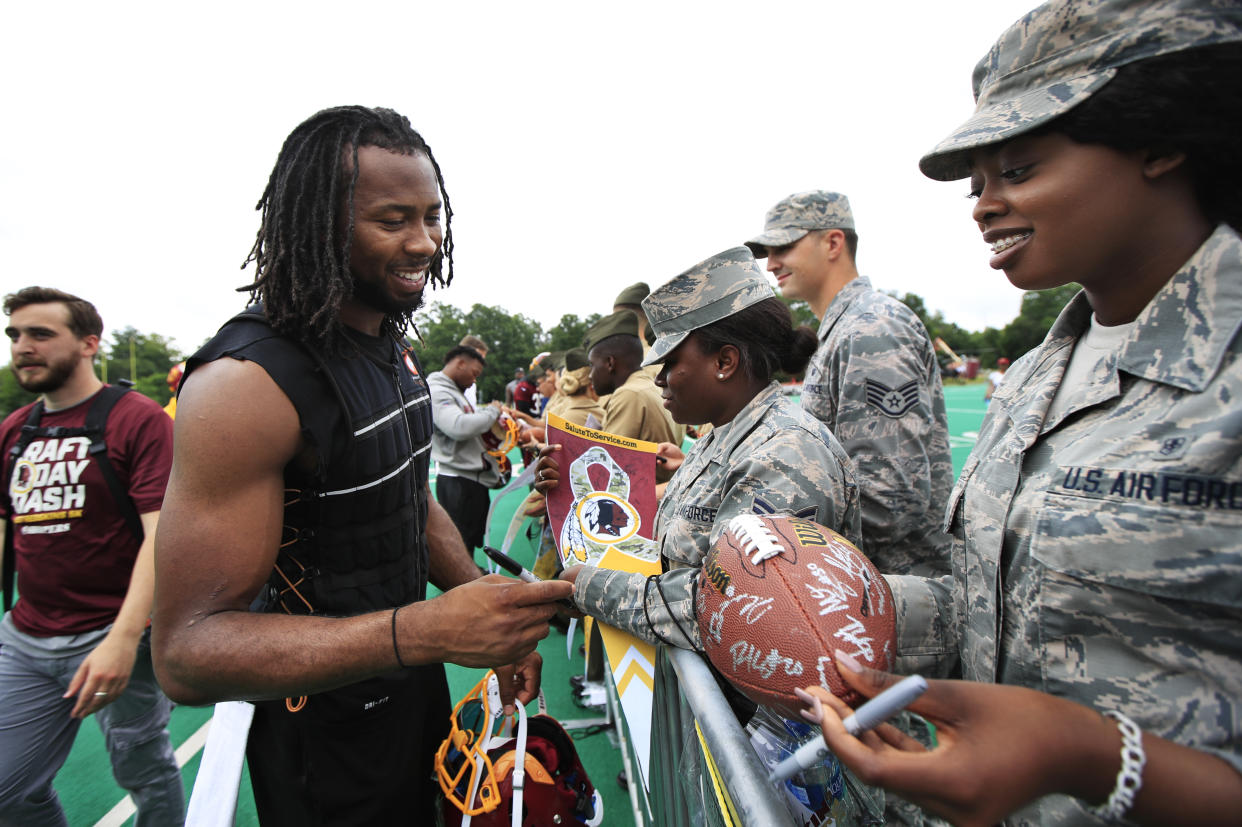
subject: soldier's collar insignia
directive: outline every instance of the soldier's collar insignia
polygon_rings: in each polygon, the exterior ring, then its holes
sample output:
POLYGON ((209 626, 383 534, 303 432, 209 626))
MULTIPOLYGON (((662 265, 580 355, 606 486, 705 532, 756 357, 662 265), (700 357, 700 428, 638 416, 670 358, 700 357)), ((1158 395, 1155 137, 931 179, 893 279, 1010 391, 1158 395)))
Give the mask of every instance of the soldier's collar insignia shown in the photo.
POLYGON ((1187 437, 1181 436, 1169 437, 1162 440, 1157 451, 1157 457, 1162 460, 1169 459, 1176 459, 1182 457, 1185 453, 1190 441, 1187 437))

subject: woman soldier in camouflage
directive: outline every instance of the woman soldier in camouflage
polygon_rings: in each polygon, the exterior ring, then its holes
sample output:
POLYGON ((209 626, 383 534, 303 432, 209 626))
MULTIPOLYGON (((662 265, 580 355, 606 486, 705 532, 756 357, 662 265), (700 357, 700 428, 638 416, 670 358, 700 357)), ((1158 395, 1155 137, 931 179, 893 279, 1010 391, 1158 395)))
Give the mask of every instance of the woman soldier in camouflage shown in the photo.
MULTIPOLYGON (((939 681, 911 708, 937 725, 940 745, 929 752, 887 727, 854 739, 841 728, 842 705, 820 694, 808 715, 822 714, 828 745, 865 780, 891 788, 958 823, 1080 824, 1109 822, 1235 824, 1242 815, 1242 242, 1239 236, 1242 148, 1236 124, 1242 112, 1242 5, 1235 0, 1060 0, 1037 9, 1009 29, 975 70, 976 115, 920 161, 924 173, 940 181, 969 178, 976 222, 994 254, 990 264, 1026 291, 1077 282, 1084 289, 1063 311, 1042 345, 1014 364, 1000 387, 947 508, 946 525, 958 538, 953 576, 942 581, 890 576, 899 611, 899 669, 962 676, 966 681, 939 681)), ((895 678, 861 669, 838 655, 840 671, 864 694, 872 695, 895 678)))
MULTIPOLYGON (((575 583, 574 602, 585 613, 647 641, 703 651, 694 604, 702 560, 732 517, 741 514, 795 514, 828 526, 855 542, 861 537, 858 492, 843 449, 824 424, 787 400, 772 377, 778 369, 794 374, 804 369, 818 342, 810 328, 793 329, 789 310, 777 297, 747 248, 738 247, 705 260, 650 294, 642 303, 657 338, 644 364, 663 363, 656 382, 676 423, 713 423, 714 429, 695 444, 670 480, 659 509, 655 531, 664 574, 652 577, 585 566, 572 567, 561 576, 575 583)), ((677 689, 671 666, 662 647, 658 655, 652 731, 652 800, 658 825, 707 824, 695 803, 663 785, 696 783, 705 777, 694 732, 693 714, 677 689)), ((542 457, 536 488, 544 493, 559 484, 559 467, 551 455, 542 457)))

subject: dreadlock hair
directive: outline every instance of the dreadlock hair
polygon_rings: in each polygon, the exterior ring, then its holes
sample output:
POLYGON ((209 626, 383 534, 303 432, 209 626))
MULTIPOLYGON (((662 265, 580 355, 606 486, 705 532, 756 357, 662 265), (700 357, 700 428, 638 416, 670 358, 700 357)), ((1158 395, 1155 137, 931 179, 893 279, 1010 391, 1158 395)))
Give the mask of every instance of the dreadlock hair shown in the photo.
POLYGON ((766 384, 779 369, 791 375, 802 372, 817 348, 818 340, 815 331, 805 325, 794 329, 789 308, 778 298, 774 296, 749 306, 731 315, 693 331, 693 337, 704 356, 717 353, 726 345, 733 345, 739 350, 741 371, 755 380, 766 384))
MULTIPOLYGON (((430 263, 428 281, 436 288, 450 285, 453 275, 452 210, 439 165, 426 142, 404 116, 390 109, 346 106, 324 109, 302 123, 286 138, 256 210, 261 211, 261 223, 255 242, 241 269, 255 262, 255 281, 237 290, 249 292, 251 301, 262 301, 266 317, 275 330, 291 338, 332 351, 340 342, 339 309, 342 301, 353 294, 354 284, 349 265, 349 252, 354 230, 354 193, 359 174, 358 151, 361 146, 372 146, 402 154, 424 153, 433 166, 443 203, 444 229, 443 244, 430 263), (442 275, 443 260, 448 259, 447 275, 442 275), (348 152, 352 163, 343 163, 348 152)), ((387 334, 399 336, 409 327, 413 312, 385 316, 382 327, 387 334)))

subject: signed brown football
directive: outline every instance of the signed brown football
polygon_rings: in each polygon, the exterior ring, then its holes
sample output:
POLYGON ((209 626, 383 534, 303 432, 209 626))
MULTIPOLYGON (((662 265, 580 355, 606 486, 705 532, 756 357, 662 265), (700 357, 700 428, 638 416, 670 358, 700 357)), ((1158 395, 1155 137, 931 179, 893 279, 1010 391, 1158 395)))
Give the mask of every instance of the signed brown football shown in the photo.
POLYGON ((887 583, 871 563, 854 545, 837 533, 814 522, 793 517, 744 515, 732 519, 705 559, 697 602, 697 612, 706 654, 718 671, 750 699, 794 718, 801 706, 792 689, 817 684, 852 705, 862 698, 842 681, 835 664, 833 651, 840 648, 868 667, 891 670, 896 652, 893 598, 887 583))

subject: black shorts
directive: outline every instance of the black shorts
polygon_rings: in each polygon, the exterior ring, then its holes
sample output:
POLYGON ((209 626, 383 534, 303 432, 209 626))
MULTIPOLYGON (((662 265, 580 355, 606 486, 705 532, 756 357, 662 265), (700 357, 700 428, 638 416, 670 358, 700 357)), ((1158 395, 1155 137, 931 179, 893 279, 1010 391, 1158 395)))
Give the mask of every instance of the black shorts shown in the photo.
POLYGON ((437 476, 435 496, 437 500, 446 511, 459 531, 467 549, 481 548, 485 542, 486 520, 490 504, 490 489, 474 480, 452 476, 437 476))
POLYGON ((449 731, 450 697, 442 664, 411 668, 310 697, 301 712, 289 713, 283 700, 257 702, 248 744, 247 756, 259 821, 264 826, 434 824, 438 786, 434 778, 434 754, 449 731))

